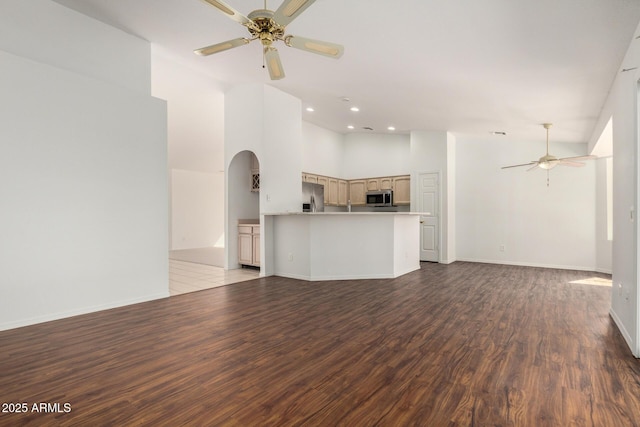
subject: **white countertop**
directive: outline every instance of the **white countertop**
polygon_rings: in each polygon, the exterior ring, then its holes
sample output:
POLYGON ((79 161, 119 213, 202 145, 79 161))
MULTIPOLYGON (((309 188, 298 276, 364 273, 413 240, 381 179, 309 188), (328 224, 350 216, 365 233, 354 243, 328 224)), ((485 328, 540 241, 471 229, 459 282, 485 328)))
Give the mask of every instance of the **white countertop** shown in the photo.
POLYGON ((418 215, 424 215, 424 213, 418 212, 355 212, 350 212, 284 212, 266 213, 262 213, 262 215, 269 216, 297 215, 322 216, 342 216, 349 215, 347 216, 361 215, 370 216, 393 215, 411 216, 418 215))

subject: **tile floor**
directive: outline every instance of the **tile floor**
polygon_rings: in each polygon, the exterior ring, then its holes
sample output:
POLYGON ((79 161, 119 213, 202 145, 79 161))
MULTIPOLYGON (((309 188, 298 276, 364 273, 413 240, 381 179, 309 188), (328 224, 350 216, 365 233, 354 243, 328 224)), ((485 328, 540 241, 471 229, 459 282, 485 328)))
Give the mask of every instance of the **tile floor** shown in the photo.
POLYGON ((230 284, 254 279, 259 277, 259 270, 245 268, 225 271, 224 268, 170 259, 169 262, 169 279, 170 295, 172 296, 230 284))

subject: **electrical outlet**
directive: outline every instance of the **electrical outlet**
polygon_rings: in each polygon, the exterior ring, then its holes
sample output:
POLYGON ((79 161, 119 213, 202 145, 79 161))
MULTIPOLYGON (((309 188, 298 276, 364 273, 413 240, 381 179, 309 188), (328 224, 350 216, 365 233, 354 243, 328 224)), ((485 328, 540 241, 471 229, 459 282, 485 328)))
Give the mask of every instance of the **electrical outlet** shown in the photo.
POLYGON ((293 261, 293 255, 294 254, 290 253, 288 255, 288 261, 293 261))
POLYGON ((502 244, 499 246, 499 250, 502 252, 506 251, 505 250, 505 246, 506 245, 502 244))

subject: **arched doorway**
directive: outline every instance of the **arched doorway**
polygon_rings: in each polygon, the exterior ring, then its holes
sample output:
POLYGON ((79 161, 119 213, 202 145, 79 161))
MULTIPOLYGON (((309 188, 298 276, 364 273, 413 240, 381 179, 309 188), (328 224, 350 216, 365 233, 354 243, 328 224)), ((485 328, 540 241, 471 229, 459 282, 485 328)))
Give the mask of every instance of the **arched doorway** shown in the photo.
MULTIPOLYGON (((239 225, 247 225, 254 224, 258 227, 253 229, 258 231, 260 224, 260 199, 259 195, 260 183, 260 162, 254 152, 246 150, 237 153, 231 160, 227 169, 226 178, 225 249, 226 253, 225 260, 225 269, 228 270, 240 268, 241 264, 239 257, 239 225)), ((251 240, 255 242, 255 238, 251 240)))

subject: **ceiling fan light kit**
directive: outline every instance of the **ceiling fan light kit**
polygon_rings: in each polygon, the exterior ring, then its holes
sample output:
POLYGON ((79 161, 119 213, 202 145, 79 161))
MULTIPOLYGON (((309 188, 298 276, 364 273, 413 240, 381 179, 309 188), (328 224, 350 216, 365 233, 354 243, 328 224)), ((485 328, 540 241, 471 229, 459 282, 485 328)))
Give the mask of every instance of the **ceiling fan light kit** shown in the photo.
POLYGON ((238 38, 194 50, 195 55, 205 56, 217 53, 247 44, 254 40, 259 40, 263 46, 263 55, 272 81, 282 79, 285 75, 278 51, 272 44, 277 41, 282 41, 286 46, 337 59, 341 57, 344 51, 344 47, 338 44, 285 34, 285 27, 311 5, 316 0, 285 0, 275 12, 267 9, 265 0, 265 8, 252 11, 246 17, 227 4, 219 0, 202 0, 214 7, 233 20, 245 26, 251 35, 251 38, 238 38))

